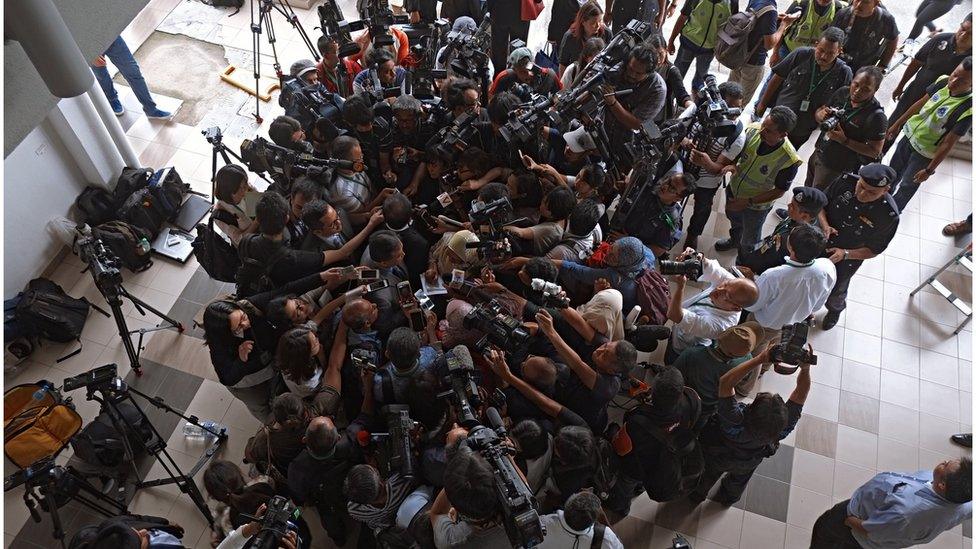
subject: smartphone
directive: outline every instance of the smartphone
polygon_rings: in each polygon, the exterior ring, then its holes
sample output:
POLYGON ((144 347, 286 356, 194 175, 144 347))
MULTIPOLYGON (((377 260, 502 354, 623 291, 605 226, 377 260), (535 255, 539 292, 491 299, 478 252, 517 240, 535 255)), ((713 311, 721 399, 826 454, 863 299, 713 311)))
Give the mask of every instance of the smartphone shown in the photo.
POLYGON ((361 269, 358 276, 360 280, 376 280, 380 278, 379 271, 376 269, 361 269))
POLYGON ((397 283, 396 288, 398 301, 402 304, 414 303, 415 301, 411 285, 409 281, 404 281, 397 283))
POLYGON ((357 270, 355 266, 345 266, 340 269, 340 275, 344 278, 351 278, 356 276, 357 270))
POLYGON ((367 285, 364 293, 370 293, 378 291, 389 287, 390 285, 389 281, 385 279, 381 280, 378 280, 367 285))
POLYGON ((408 312, 408 320, 411 330, 418 332, 423 332, 426 328, 426 320, 424 311, 418 308, 414 308, 408 312))
POLYGON ((530 168, 531 164, 531 159, 527 156, 519 149, 518 152, 519 155, 523 165, 527 168, 530 168))

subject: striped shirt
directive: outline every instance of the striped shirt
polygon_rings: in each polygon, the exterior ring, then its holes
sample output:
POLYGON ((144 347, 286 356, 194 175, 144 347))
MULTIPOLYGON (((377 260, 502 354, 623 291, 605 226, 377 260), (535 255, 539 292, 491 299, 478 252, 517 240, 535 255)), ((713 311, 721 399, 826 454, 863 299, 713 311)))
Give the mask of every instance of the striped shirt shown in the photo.
POLYGON ((348 502, 348 510, 350 517, 364 524, 375 531, 395 526, 397 510, 414 488, 411 479, 402 477, 397 473, 393 473, 386 482, 386 501, 383 507, 377 507, 371 504, 364 504, 348 502))

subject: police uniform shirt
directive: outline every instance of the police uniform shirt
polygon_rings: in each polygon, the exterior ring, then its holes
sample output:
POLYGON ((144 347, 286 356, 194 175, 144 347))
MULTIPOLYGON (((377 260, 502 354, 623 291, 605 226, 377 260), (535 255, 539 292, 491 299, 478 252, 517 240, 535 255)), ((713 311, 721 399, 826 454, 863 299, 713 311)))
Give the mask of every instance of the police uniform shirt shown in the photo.
POLYGON ((864 203, 855 198, 856 176, 849 174, 835 180, 825 191, 828 198, 828 204, 825 208, 825 215, 830 226, 839 232, 829 241, 829 246, 847 249, 866 247, 876 254, 881 254, 895 235, 899 221, 899 210, 890 194, 886 193, 883 197, 872 202, 864 203))
POLYGON ((852 8, 848 7, 838 12, 833 21, 833 25, 847 32, 848 38, 842 49, 854 60, 851 69, 855 71, 862 66, 873 65, 878 62, 884 50, 882 41, 896 41, 899 33, 894 16, 879 4, 871 17, 863 18, 854 16, 852 8))
MULTIPOLYGON (((851 109, 849 85, 836 90, 827 104, 833 107, 846 109, 846 113, 841 118, 841 127, 849 139, 858 142, 878 141, 884 139, 888 126, 888 120, 883 108, 876 96, 866 103, 856 109, 851 109)), ((863 165, 876 160, 861 155, 837 141, 827 139, 825 131, 820 137, 816 146, 821 152, 822 157, 828 161, 831 168, 845 172, 855 172, 863 165)))
POLYGON ((825 104, 839 88, 849 85, 852 78, 852 71, 839 57, 827 71, 821 71, 815 62, 814 47, 800 47, 793 51, 772 68, 772 72, 784 80, 778 92, 778 96, 772 106, 787 106, 798 116, 797 124, 790 135, 807 135, 817 128, 817 123, 813 116, 817 109, 825 104))

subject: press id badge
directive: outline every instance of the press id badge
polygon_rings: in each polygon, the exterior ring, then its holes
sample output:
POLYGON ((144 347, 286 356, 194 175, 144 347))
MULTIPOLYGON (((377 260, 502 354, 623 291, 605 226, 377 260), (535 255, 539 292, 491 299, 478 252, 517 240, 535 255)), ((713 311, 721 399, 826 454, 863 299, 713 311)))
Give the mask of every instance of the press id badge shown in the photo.
POLYGON ((809 109, 810 105, 810 101, 808 100, 804 100, 800 102, 800 107, 799 107, 801 112, 807 112, 809 109))

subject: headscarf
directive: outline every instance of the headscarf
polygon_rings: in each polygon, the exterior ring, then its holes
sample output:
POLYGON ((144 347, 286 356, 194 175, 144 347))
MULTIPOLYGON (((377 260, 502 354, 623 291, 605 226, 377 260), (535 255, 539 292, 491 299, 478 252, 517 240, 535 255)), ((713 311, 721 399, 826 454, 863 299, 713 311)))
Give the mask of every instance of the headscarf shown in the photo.
POLYGON ((605 289, 595 294, 590 301, 579 306, 577 310, 584 319, 593 329, 602 334, 612 341, 624 339, 624 329, 622 309, 623 305, 623 295, 616 289, 605 289))
POLYGON ((441 274, 449 274, 454 268, 465 269, 478 265, 477 249, 466 249, 465 244, 479 241, 478 236, 469 230, 462 230, 454 233, 445 233, 441 241, 434 251, 438 269, 441 274), (449 250, 462 259, 459 263, 448 251, 449 250))

